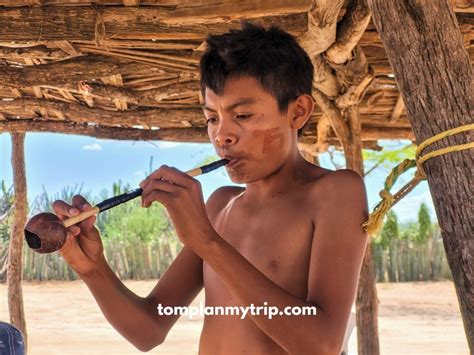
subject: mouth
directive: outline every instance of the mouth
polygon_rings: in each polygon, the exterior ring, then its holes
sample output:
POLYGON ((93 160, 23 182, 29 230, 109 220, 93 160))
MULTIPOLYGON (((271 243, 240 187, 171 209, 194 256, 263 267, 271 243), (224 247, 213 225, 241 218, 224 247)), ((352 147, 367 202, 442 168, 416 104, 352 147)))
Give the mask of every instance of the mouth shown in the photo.
POLYGON ((240 162, 240 158, 233 158, 235 159, 231 159, 229 163, 225 166, 229 168, 233 167, 240 162))
POLYGON ((229 163, 226 164, 225 167, 232 167, 236 165, 237 163, 241 161, 241 157, 238 157, 229 155, 225 155, 221 158, 229 160, 229 163))

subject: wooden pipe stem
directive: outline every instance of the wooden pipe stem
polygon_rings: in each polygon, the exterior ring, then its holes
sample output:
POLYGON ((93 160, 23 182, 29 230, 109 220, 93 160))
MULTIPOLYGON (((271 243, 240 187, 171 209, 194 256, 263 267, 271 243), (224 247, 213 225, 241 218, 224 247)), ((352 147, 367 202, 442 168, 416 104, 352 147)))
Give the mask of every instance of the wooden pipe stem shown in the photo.
POLYGON ((97 214, 101 211, 98 207, 94 207, 90 210, 89 210, 82 212, 78 215, 73 217, 71 217, 65 220, 63 220, 63 222, 66 228, 67 228, 80 222, 92 216, 97 214))
MULTIPOLYGON (((66 228, 67 228, 103 211, 141 195, 143 189, 137 189, 132 191, 131 191, 104 201, 100 203, 94 207, 90 210, 82 212, 78 215, 67 219, 63 221, 66 228), (103 207, 104 202, 109 204, 106 208, 103 207)), ((221 159, 221 160, 196 168, 190 170, 185 172, 187 174, 193 177, 209 172, 218 168, 230 162, 226 159, 221 159)))

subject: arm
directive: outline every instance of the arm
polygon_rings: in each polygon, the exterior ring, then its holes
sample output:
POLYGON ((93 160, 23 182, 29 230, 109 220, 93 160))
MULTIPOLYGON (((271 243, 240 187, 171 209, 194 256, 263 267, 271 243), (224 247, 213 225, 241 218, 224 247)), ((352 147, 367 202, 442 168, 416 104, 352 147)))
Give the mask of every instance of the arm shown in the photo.
MULTIPOLYGON (((114 327, 120 333, 140 350, 147 351, 162 343, 170 330, 179 318, 179 316, 159 316, 156 308, 159 303, 164 306, 188 306, 203 288, 202 259, 190 248, 185 246, 163 275, 155 287, 146 298, 139 297, 127 288, 117 277, 106 263, 97 272, 83 278, 96 300, 99 306, 107 319, 114 327)), ((206 210, 210 220, 214 220, 215 216, 231 193, 236 191, 234 187, 223 187, 214 192, 206 203, 206 210)))
MULTIPOLYGON (((139 297, 131 291, 120 281, 107 264, 91 276, 83 278, 95 298, 106 318, 122 335, 139 349, 143 351, 147 351, 162 343, 170 330, 179 318, 179 315, 161 316, 157 315, 157 305, 170 306, 188 306, 203 288, 202 259, 190 248, 185 246, 163 275, 155 287, 146 298, 139 297)), ((235 189, 231 187, 224 187, 219 189, 211 195, 206 204, 206 209, 210 220, 214 220, 215 215, 219 210, 224 202, 223 197, 228 199, 228 195, 235 189)))
MULTIPOLYGON (((157 310, 157 305, 170 306, 188 306, 203 288, 202 259, 190 248, 185 246, 163 275, 149 295, 144 298, 137 295, 127 288, 115 274, 104 259, 93 272, 81 276, 92 293, 104 315, 111 325, 123 336, 140 350, 147 351, 162 343, 170 330, 179 318, 179 315, 159 316, 157 310)), ((236 189, 224 187, 212 194, 205 205, 207 213, 212 221, 224 201, 222 197, 236 189)))
POLYGON ((320 182, 328 184, 322 191, 327 191, 328 196, 316 196, 325 203, 317 204, 318 208, 315 212, 315 226, 308 281, 308 294, 306 299, 299 299, 278 286, 258 270, 224 240, 215 233, 207 245, 196 246, 195 250, 221 277, 234 296, 243 306, 260 305, 265 301, 271 306, 277 306, 280 310, 287 306, 317 306, 318 312, 316 317, 302 316, 278 316, 270 320, 265 315, 251 316, 256 325, 284 349, 293 354, 336 354, 340 352, 344 336, 345 328, 355 294, 361 265, 367 241, 367 237, 361 227, 367 216, 366 194, 362 178, 357 174, 349 170, 339 170, 328 176, 328 180, 320 182))
POLYGON ((164 306, 188 306, 196 296, 202 288, 202 261, 191 249, 184 247, 160 279, 155 287, 147 297, 140 297, 126 287, 105 262, 92 273, 82 277, 84 281, 90 290, 107 320, 117 331, 141 351, 148 351, 160 344, 164 341, 169 331, 178 319, 180 315, 164 316, 159 316, 156 308, 159 302, 164 306))

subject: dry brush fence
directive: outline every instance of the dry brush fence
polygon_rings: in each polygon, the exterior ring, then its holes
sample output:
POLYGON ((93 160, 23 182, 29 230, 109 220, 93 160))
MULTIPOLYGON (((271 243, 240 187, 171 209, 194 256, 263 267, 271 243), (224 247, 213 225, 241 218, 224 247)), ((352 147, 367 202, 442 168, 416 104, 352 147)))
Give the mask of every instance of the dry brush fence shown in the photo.
MULTIPOLYGON (((392 240, 387 249, 373 242, 372 248, 374 259, 374 270, 377 282, 435 281, 452 278, 440 236, 436 234, 421 245, 408 240, 392 240)), ((158 240, 148 243, 141 243, 137 241, 112 243, 106 242, 104 246, 104 251, 109 264, 116 274, 122 279, 156 279, 161 276, 180 250, 179 242, 172 236, 162 236, 158 240)), ((57 253, 42 255, 25 248, 23 252, 24 259, 23 266, 23 279, 28 281, 35 280, 41 281, 50 280, 75 280, 79 278, 57 253)), ((5 283, 8 243, 3 243, 0 247, 0 281, 5 283)))
MULTIPOLYGON (((164 235, 154 241, 149 243, 141 243, 137 241, 118 242, 114 243, 104 242, 104 250, 108 263, 120 279, 137 279, 142 280, 159 278, 179 252, 180 248, 178 241, 173 237, 164 235)), ((28 248, 24 248, 23 253, 23 280, 29 281, 36 280, 40 281, 53 280, 77 280, 78 276, 75 273, 64 261, 59 253, 45 254, 39 254, 34 252, 28 248)), ((4 243, 0 248, 0 278, 1 282, 6 282, 6 268, 8 252, 8 243, 4 243)))

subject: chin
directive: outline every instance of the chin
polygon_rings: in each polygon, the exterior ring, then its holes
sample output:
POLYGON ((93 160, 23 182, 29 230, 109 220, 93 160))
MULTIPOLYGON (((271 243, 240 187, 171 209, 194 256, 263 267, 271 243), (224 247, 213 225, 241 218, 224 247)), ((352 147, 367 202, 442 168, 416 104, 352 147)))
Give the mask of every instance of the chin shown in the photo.
POLYGON ((261 178, 256 176, 250 175, 243 171, 229 170, 231 171, 227 171, 228 175, 230 179, 233 183, 241 184, 245 184, 252 183, 261 179, 261 178))
POLYGON ((249 178, 245 172, 237 170, 229 169, 227 169, 227 173, 230 179, 233 183, 244 184, 249 182, 249 178))
POLYGON ((230 179, 233 183, 242 184, 248 183, 248 180, 244 177, 239 175, 238 177, 237 174, 228 174, 230 179))

